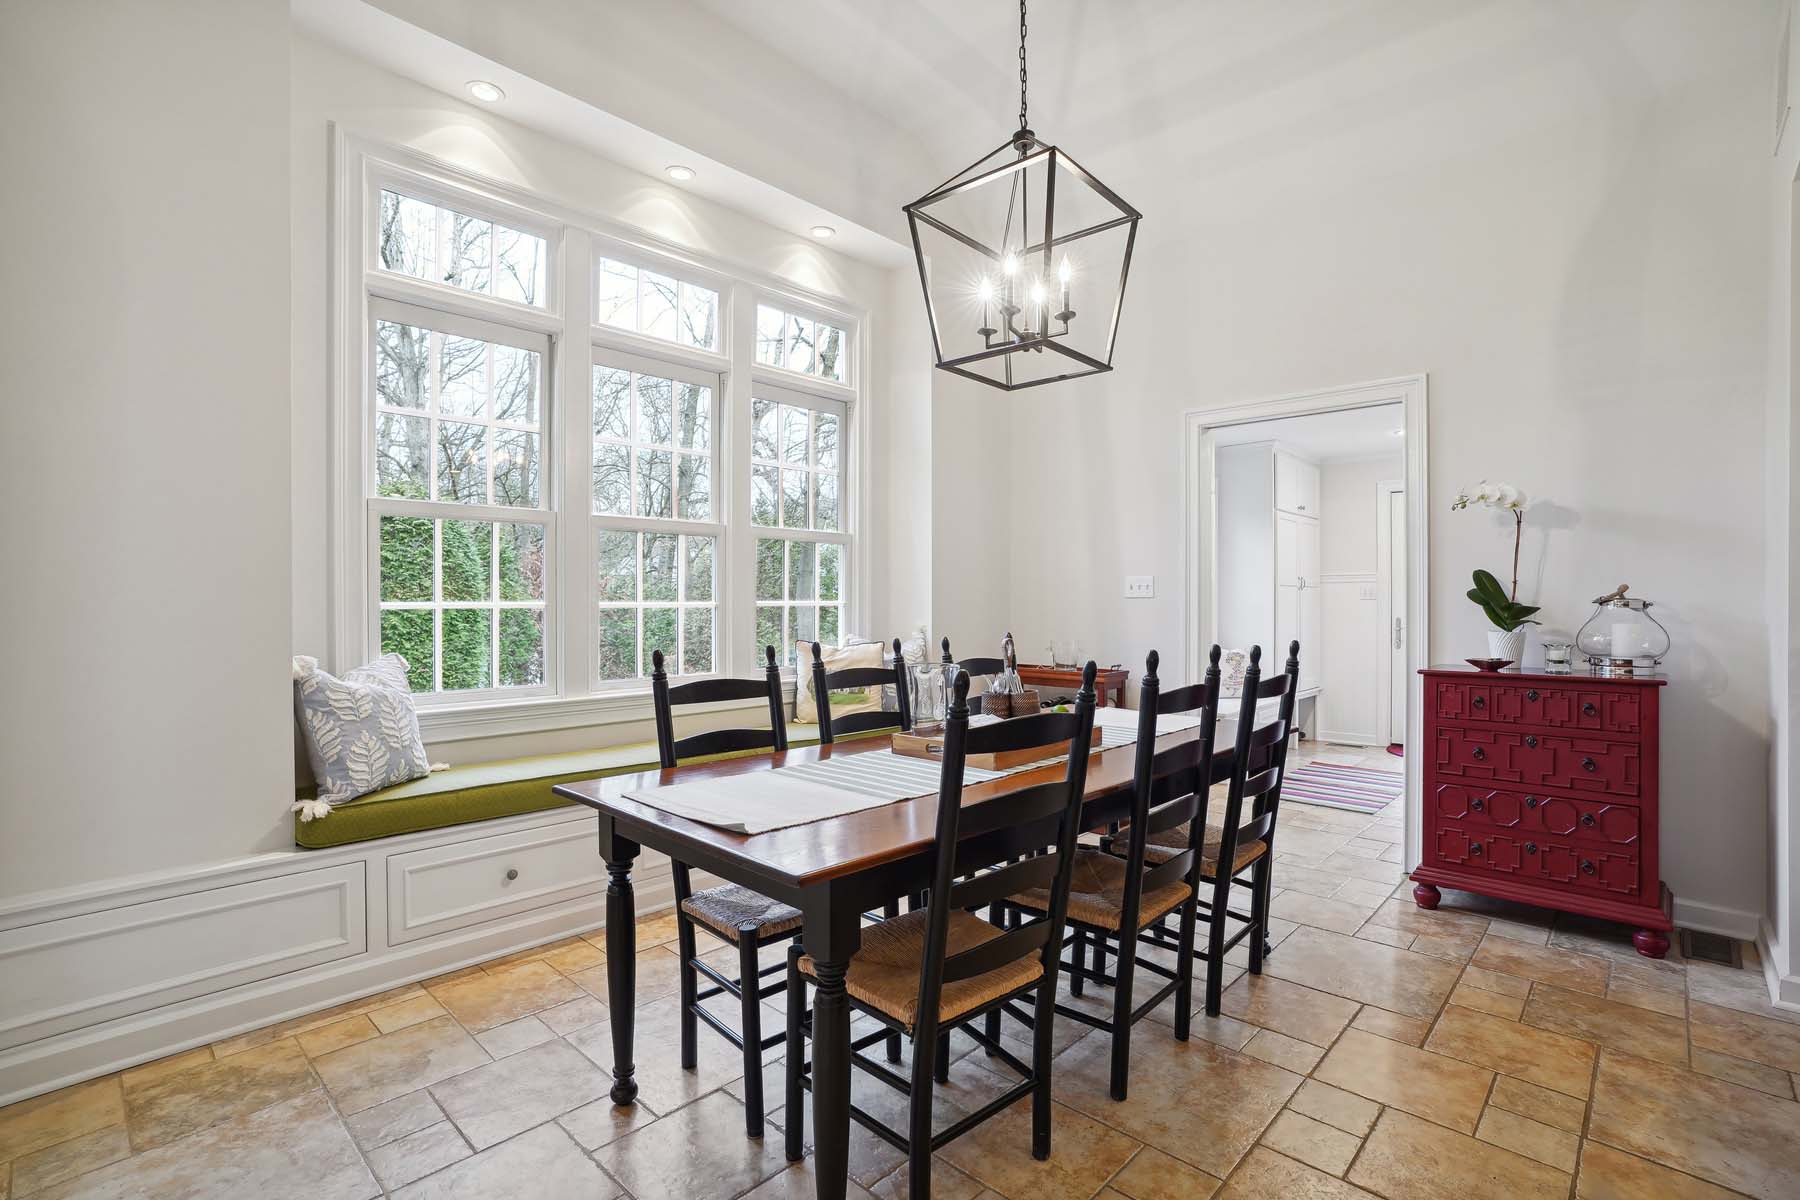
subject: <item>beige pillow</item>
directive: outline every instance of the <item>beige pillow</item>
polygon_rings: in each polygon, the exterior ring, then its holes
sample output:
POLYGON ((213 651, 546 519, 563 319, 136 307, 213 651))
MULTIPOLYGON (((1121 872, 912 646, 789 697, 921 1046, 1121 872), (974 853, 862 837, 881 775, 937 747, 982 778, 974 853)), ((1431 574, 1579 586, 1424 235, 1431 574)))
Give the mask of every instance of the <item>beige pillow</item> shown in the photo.
MULTIPOLYGON (((812 659, 813 643, 795 640, 797 661, 795 722, 816 724, 819 720, 816 699, 813 693, 812 659)), ((883 667, 885 646, 878 642, 866 642, 838 648, 821 647, 821 659, 826 671, 865 667, 883 667)), ((834 716, 881 709, 881 693, 879 688, 870 688, 863 691, 833 693, 845 700, 833 700, 834 716), (849 697, 861 697, 852 701, 849 697)))

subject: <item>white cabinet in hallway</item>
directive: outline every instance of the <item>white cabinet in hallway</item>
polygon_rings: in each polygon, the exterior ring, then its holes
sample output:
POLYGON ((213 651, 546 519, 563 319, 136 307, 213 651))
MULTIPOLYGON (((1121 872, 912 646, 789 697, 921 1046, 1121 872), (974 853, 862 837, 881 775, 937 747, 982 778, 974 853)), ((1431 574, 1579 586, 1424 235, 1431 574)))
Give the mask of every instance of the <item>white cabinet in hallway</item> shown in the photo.
POLYGON ((1317 518, 1320 510, 1320 470, 1317 464, 1287 450, 1277 448, 1273 450, 1274 507, 1279 511, 1317 518))
POLYGON ((1276 546, 1276 587, 1274 651, 1280 656, 1291 641, 1298 640, 1303 648, 1300 682, 1303 689, 1318 686, 1321 637, 1320 543, 1319 520, 1286 512, 1275 513, 1276 546))
POLYGON ((1301 688, 1315 688, 1319 685, 1321 626, 1319 492, 1320 478, 1318 465, 1270 441, 1221 446, 1216 450, 1218 613, 1214 636, 1225 647, 1264 646, 1264 670, 1279 670, 1288 642, 1298 639, 1302 647, 1301 688))

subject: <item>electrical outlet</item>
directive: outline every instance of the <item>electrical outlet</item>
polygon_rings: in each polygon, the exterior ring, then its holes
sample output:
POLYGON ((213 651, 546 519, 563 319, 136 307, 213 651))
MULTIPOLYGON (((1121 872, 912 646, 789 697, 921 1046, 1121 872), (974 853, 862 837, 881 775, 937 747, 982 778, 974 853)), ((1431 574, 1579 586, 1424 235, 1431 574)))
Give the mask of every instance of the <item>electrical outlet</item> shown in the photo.
POLYGON ((1124 597, 1129 598, 1153 598, 1155 594, 1154 576, 1126 576, 1124 583, 1124 597))
POLYGON ((1376 585, 1373 583, 1362 583, 1359 589, 1359 600, 1374 601, 1377 597, 1376 585))

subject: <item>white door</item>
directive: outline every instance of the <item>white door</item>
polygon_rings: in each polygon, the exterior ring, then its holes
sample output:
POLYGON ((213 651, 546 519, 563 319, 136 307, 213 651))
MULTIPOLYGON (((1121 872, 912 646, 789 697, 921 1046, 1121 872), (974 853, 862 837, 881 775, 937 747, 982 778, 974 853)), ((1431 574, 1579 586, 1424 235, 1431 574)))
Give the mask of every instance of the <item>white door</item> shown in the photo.
POLYGON ((1406 715, 1409 678, 1407 663, 1406 599, 1407 595, 1406 564, 1406 496, 1402 489, 1386 493, 1387 511, 1385 515, 1391 549, 1388 560, 1389 577, 1386 581, 1393 615, 1388 633, 1390 688, 1390 741, 1403 742, 1406 736, 1406 715))
POLYGON ((1289 642, 1297 639, 1301 645, 1301 687, 1317 687, 1319 673, 1321 593, 1319 583, 1319 526, 1317 520, 1277 512, 1276 527, 1276 623, 1274 644, 1265 648, 1264 675, 1280 670, 1285 661, 1289 642))

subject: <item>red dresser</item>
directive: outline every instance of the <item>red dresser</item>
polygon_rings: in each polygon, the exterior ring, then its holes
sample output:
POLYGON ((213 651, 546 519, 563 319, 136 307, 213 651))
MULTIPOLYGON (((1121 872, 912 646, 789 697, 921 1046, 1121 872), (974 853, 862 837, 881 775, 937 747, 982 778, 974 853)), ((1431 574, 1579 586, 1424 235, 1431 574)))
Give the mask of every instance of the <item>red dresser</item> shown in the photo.
POLYGON ((1640 954, 1659 959, 1667 952, 1672 898, 1660 879, 1658 845, 1658 744, 1660 679, 1477 672, 1468 667, 1424 669, 1424 775, 1422 860, 1412 875, 1420 907, 1436 908, 1440 885, 1639 926, 1633 940, 1640 954))

